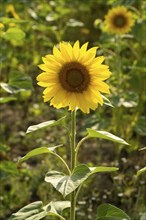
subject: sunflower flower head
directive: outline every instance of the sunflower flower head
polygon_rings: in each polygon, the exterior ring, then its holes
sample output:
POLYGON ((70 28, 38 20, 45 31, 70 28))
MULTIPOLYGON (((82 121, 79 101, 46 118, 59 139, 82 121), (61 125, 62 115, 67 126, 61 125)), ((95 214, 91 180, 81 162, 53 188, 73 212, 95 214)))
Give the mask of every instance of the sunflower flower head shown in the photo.
POLYGON ((39 65, 39 68, 44 71, 37 76, 38 85, 45 87, 43 94, 44 102, 50 101, 50 105, 54 106, 56 108, 62 108, 68 106, 71 111, 75 110, 75 108, 79 108, 81 110, 85 113, 89 113, 90 109, 95 110, 98 106, 98 104, 103 105, 103 100, 100 92, 109 94, 109 86, 103 81, 110 77, 111 73, 107 65, 101 64, 104 60, 103 56, 96 57, 97 46, 87 50, 88 43, 83 44, 80 48, 79 41, 76 41, 73 46, 69 43, 65 42, 61 42, 59 45, 59 49, 54 45, 53 51, 53 55, 47 55, 41 59, 43 59, 44 64, 39 65))
POLYGON ((120 35, 128 33, 131 29, 131 28, 134 24, 133 14, 129 11, 127 9, 125 6, 117 6, 117 7, 110 9, 105 17, 105 30, 108 32, 120 35))

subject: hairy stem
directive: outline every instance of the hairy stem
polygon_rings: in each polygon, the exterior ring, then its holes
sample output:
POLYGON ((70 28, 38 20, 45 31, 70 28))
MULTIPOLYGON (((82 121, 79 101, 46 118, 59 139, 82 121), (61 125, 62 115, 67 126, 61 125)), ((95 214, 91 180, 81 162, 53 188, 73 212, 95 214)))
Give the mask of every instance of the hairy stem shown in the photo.
MULTIPOLYGON (((76 111, 73 111, 71 114, 71 170, 72 172, 75 167, 76 165, 76 156, 75 152, 76 142, 76 111)), ((75 198, 75 191, 71 193, 70 200, 71 204, 70 211, 70 220, 75 220, 75 207, 76 203, 75 198)))

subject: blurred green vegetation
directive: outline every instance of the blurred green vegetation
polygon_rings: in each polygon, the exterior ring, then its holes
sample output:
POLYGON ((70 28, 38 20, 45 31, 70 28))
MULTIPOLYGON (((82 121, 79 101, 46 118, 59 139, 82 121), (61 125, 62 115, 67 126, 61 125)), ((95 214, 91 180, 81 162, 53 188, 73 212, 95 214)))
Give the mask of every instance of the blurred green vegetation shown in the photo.
MULTIPOLYGON (((78 119, 78 139, 85 133, 85 127, 91 127, 108 131, 126 140, 131 145, 125 147, 99 140, 93 140, 86 142, 80 151, 80 161, 88 163, 90 165, 106 165, 117 166, 120 170, 115 174, 100 174, 87 181, 80 193, 79 198, 79 203, 77 209, 78 220, 83 219, 94 219, 95 217, 97 206, 103 202, 107 202, 117 206, 125 211, 131 216, 132 220, 139 220, 141 215, 146 212, 146 181, 145 174, 141 174, 138 178, 136 175, 137 170, 145 166, 145 151, 138 151, 146 144, 146 118, 145 99, 146 60, 144 59, 146 51, 145 47, 146 43, 146 2, 141 0, 110 0, 106 1, 98 0, 85 1, 75 0, 37 0, 33 1, 25 0, 1 0, 0 11, 1 57, 1 96, 0 100, 1 106, 1 131, 0 135, 1 177, 1 204, 0 219, 4 220, 23 206, 37 200, 41 200, 46 203, 61 196, 48 184, 44 182, 45 173, 49 170, 54 169, 63 170, 64 168, 54 157, 48 156, 37 156, 18 167, 17 168, 16 161, 30 150, 43 146, 52 146, 63 143, 63 147, 58 150, 59 154, 69 161, 69 142, 67 138, 67 131, 62 127, 54 127, 25 135, 28 126, 43 122, 48 120, 57 119, 69 113, 66 109, 55 110, 42 100, 42 89, 37 86, 36 81, 36 77, 40 72, 37 65, 41 63, 41 57, 52 52, 53 45, 57 45, 61 41, 67 41, 74 42, 78 39, 82 43, 89 41, 89 46, 100 46, 97 55, 104 55, 106 58, 105 62, 109 65, 113 76, 107 81, 111 88, 111 93, 108 97, 115 108, 104 105, 98 108, 95 112, 91 111, 90 115, 85 115, 79 111, 77 115, 78 119), (108 10, 116 5, 124 5, 133 12, 136 22, 131 32, 121 37, 109 34, 103 31, 103 25, 104 17, 108 10)), ((69 125, 69 118, 66 124, 69 125)))

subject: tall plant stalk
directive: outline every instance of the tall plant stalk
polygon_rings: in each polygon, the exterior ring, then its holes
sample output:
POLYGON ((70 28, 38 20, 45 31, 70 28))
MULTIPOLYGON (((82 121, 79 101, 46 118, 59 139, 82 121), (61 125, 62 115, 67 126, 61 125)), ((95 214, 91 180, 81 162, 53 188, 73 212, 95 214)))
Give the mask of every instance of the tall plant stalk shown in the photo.
MULTIPOLYGON (((71 116, 71 170, 72 172, 75 167, 76 165, 76 156, 75 152, 76 142, 76 111, 72 111, 71 116)), ((75 220, 75 208, 76 204, 75 195, 75 191, 71 193, 70 198, 71 205, 70 210, 70 220, 75 220)))

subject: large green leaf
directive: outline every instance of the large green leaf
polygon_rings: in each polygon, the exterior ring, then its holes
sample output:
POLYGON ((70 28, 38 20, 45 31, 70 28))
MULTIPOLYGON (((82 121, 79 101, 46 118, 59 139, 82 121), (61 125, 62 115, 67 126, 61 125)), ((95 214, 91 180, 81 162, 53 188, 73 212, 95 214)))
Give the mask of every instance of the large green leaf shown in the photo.
POLYGON ((38 202, 34 202, 26 206, 21 209, 16 213, 12 214, 12 217, 11 215, 10 220, 38 220, 44 218, 45 216, 52 215, 58 217, 63 220, 66 220, 60 215, 63 210, 71 206, 69 201, 62 201, 50 202, 48 205, 44 206, 43 207, 43 203, 40 201, 36 201, 38 202))
POLYGON ((129 145, 127 142, 120 138, 108 132, 104 131, 99 131, 88 128, 87 127, 88 137, 96 138, 100 138, 110 140, 114 142, 116 142, 122 144, 129 145))
POLYGON ((28 153, 23 157, 19 159, 18 163, 22 163, 22 162, 27 160, 32 157, 35 156, 42 154, 49 153, 50 154, 54 154, 55 156, 55 154, 54 150, 59 147, 63 145, 57 145, 59 146, 49 147, 51 148, 43 147, 37 148, 33 150, 28 153))
POLYGON ((61 193, 64 197, 71 193, 72 192, 79 186, 91 175, 98 172, 110 172, 118 170, 117 168, 113 167, 88 167, 88 166, 84 164, 80 164, 75 168, 70 176, 69 175, 65 175, 64 173, 56 171, 51 171, 46 174, 45 181, 51 183, 55 189, 61 193))
POLYGON ((26 132, 26 133, 30 133, 38 130, 43 128, 59 125, 63 123, 66 117, 65 115, 64 117, 63 117, 58 120, 52 120, 40 123, 39 124, 28 127, 27 131, 26 132))
POLYGON ((26 206, 21 209, 16 213, 12 214, 12 217, 11 215, 10 220, 37 220, 44 218, 47 214, 45 208, 44 210, 43 203, 40 201, 36 201, 38 202, 34 202, 26 206))
POLYGON ((96 220, 129 220, 131 219, 125 212, 118 208, 110 204, 104 204, 100 205, 97 209, 97 213, 96 220))
POLYGON ((76 189, 83 181, 87 179, 90 173, 90 169, 85 165, 81 164, 83 165, 78 165, 73 171, 72 176, 66 175, 64 173, 56 171, 51 171, 46 174, 45 181, 51 183, 57 191, 59 191, 64 197, 66 196, 76 189))

